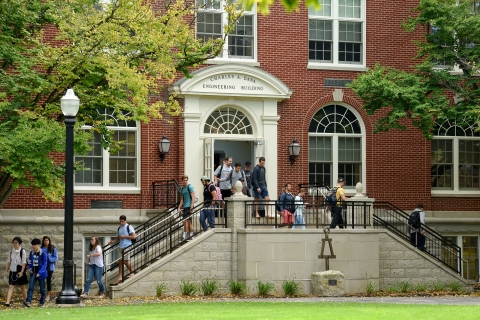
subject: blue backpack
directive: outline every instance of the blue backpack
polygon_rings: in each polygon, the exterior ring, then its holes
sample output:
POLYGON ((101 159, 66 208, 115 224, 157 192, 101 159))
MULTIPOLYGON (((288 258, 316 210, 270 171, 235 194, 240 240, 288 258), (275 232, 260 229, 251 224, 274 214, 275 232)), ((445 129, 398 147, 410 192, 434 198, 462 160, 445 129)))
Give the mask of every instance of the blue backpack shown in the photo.
POLYGON ((336 193, 338 188, 336 187, 334 187, 329 190, 325 198, 325 202, 328 204, 333 206, 337 204, 337 202, 336 193))

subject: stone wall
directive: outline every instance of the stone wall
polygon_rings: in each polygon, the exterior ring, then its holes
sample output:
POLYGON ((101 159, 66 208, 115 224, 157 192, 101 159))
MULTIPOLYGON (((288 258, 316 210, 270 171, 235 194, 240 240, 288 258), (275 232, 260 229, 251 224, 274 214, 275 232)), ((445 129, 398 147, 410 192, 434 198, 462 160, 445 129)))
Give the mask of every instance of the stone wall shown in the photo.
POLYGON ((199 282, 206 279, 218 280, 221 292, 228 292, 227 285, 228 281, 235 278, 236 262, 234 268, 231 260, 235 261, 237 255, 232 252, 231 229, 224 229, 216 228, 203 233, 185 245, 139 272, 132 278, 121 284, 110 288, 110 297, 113 298, 142 295, 153 296, 156 294, 156 285, 163 284, 167 286, 166 294, 180 294, 180 286, 181 280, 199 282))
MULTIPOLYGON (((238 230, 238 279, 246 280, 247 285, 254 293, 257 280, 266 281, 274 283, 277 294, 283 294, 281 287, 284 280, 294 280, 302 284, 303 293, 312 294, 311 273, 325 270, 325 260, 317 258, 320 254, 324 235, 323 230, 313 229, 302 230, 282 229, 263 229, 245 230, 238 230)), ((378 281, 379 273, 379 253, 378 248, 379 244, 378 237, 382 231, 371 229, 332 230, 329 236, 332 240, 333 247, 336 259, 330 259, 330 270, 337 270, 345 274, 345 293, 365 292, 364 287, 370 281, 378 281)), ((330 252, 327 244, 324 252, 327 256, 330 252)))
POLYGON ((418 283, 425 284, 431 284, 435 282, 449 282, 456 281, 461 283, 466 287, 468 282, 460 276, 446 267, 441 263, 423 253, 391 233, 382 230, 379 236, 380 270, 379 288, 385 290, 390 286, 394 285, 402 281, 406 281, 412 284, 418 283))

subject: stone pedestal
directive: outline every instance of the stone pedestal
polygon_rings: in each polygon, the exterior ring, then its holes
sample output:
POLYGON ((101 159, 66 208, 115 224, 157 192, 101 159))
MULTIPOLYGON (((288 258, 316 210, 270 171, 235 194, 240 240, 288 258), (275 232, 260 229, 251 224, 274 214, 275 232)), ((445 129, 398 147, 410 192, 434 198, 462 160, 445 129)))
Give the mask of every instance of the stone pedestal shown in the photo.
POLYGON ((331 297, 335 297, 344 296, 344 275, 340 271, 332 270, 327 271, 319 272, 312 273, 311 278, 312 283, 313 287, 313 294, 318 296, 331 297))

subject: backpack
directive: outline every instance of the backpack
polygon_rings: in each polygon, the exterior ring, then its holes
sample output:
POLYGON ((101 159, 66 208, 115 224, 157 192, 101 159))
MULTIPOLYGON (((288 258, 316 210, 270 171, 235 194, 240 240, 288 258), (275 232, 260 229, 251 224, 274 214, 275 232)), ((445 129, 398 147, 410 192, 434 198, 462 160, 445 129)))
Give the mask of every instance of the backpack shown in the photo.
MULTIPOLYGON (((232 184, 233 171, 234 171, 233 169, 230 173, 229 178, 230 184, 232 185, 232 189, 234 186, 232 184)), ((243 170, 240 171, 245 184, 246 186, 246 178, 245 174, 243 170)))
MULTIPOLYGON (((127 224, 127 232, 130 236, 130 226, 131 225, 127 224)), ((132 243, 132 245, 135 244, 137 239, 136 238, 134 239, 130 239, 132 243)), ((117 230, 117 235, 118 233, 118 232, 121 226, 119 226, 117 230)))
POLYGON ((216 200, 220 201, 222 200, 222 196, 220 188, 216 185, 212 183, 215 187, 216 191, 216 200))
POLYGON ((325 197, 325 202, 328 204, 333 206, 337 204, 337 202, 336 193, 338 188, 336 187, 330 189, 325 197))
MULTIPOLYGON (((194 198, 192 199, 194 203, 197 203, 199 199, 197 194, 195 190, 193 191, 194 193, 194 198)), ((188 187, 192 185, 188 184, 187 187, 188 192, 190 189, 188 187)))
POLYGON ((408 225, 416 229, 420 228, 421 224, 420 219, 420 211, 413 211, 409 216, 407 221, 408 225))

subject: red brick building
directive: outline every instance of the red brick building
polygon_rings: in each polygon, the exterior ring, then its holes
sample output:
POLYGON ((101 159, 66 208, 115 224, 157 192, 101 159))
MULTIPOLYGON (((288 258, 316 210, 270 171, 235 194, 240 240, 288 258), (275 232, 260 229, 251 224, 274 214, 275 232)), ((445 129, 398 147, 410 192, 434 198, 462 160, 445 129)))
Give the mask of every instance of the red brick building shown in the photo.
MULTIPOLYGON (((77 173, 75 185, 75 214, 86 224, 103 217, 102 222, 116 224, 116 215, 127 214, 133 224, 146 220, 146 212, 153 207, 152 181, 178 179, 185 172, 197 190, 201 188, 200 176, 213 176, 213 171, 223 157, 232 155, 234 163, 250 160, 254 165, 260 156, 266 156, 267 177, 271 196, 274 200, 285 182, 293 184, 323 182, 333 186, 338 176, 345 176, 347 193, 353 195, 356 183, 362 182, 365 195, 378 201, 388 201, 408 212, 418 203, 424 203, 427 213, 427 223, 443 234, 452 236, 464 249, 464 257, 478 267, 478 250, 480 190, 480 136, 471 129, 462 130, 463 135, 454 136, 446 123, 431 142, 407 123, 409 130, 374 134, 374 124, 381 115, 368 116, 362 108, 362 102, 345 84, 377 63, 408 70, 412 68, 416 51, 414 41, 423 39, 422 31, 408 34, 400 26, 419 1, 413 0, 395 2, 384 0, 322 0, 322 9, 318 11, 301 8, 297 13, 286 13, 282 6, 274 5, 269 16, 247 11, 239 22, 236 31, 229 37, 222 56, 207 63, 193 74, 191 79, 180 79, 167 90, 178 92, 185 112, 170 124, 155 120, 146 125, 117 122, 118 139, 127 141, 122 152, 113 155, 101 149, 98 141, 91 142, 95 149, 83 160, 91 165, 91 170, 77 173), (162 163, 159 157, 158 142, 164 135, 172 142, 170 151, 162 163), (296 138, 302 148, 299 156, 291 166, 287 147, 296 138), (93 209, 93 203, 99 200, 117 201, 118 207, 111 209, 93 209)), ((10 198, 1 211, 5 223, 12 223, 13 216, 62 218, 64 204, 50 203, 24 189, 19 189, 10 198)), ((221 2, 213 2, 200 14, 197 26, 197 37, 214 37, 221 35, 224 16, 221 2)), ((80 232, 77 240, 98 231, 107 237, 116 231, 114 225, 110 230, 80 232)))

